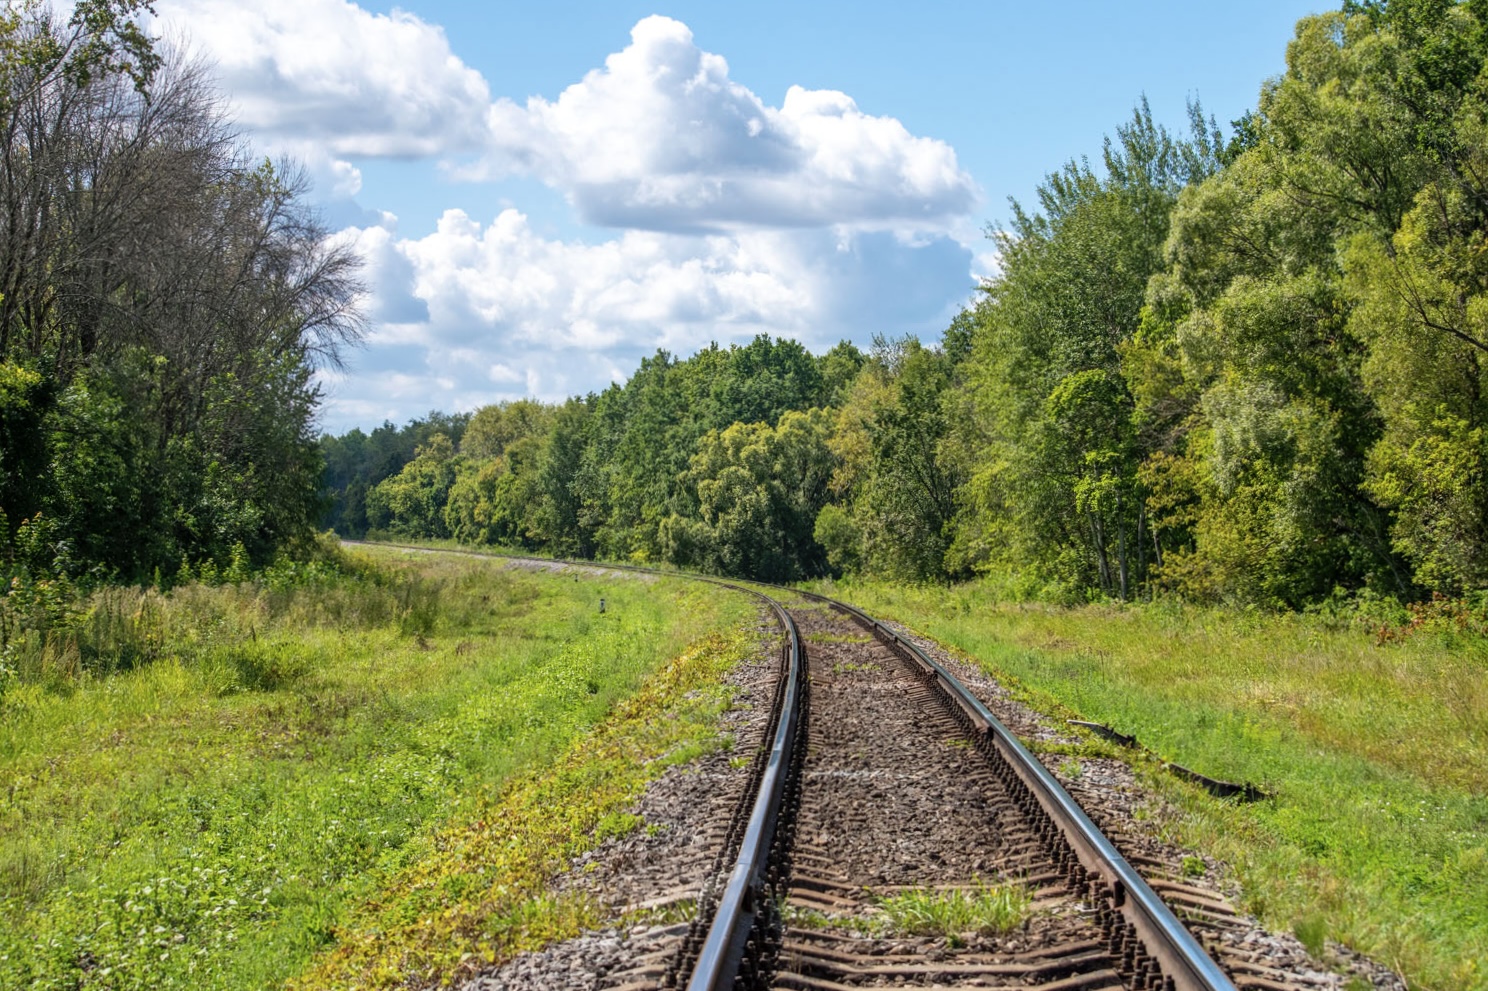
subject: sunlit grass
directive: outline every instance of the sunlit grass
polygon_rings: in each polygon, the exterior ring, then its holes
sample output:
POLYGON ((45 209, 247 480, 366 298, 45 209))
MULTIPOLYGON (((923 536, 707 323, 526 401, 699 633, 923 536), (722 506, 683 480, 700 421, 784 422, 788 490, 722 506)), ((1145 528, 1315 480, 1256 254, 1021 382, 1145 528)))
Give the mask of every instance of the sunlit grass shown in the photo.
MULTIPOLYGON (((510 570, 493 561, 369 551, 395 578, 378 583, 345 579, 279 593, 247 586, 178 588, 172 595, 116 589, 96 599, 79 648, 94 651, 88 666, 32 672, 9 686, 0 713, 0 988, 252 988, 277 986, 338 940, 351 920, 390 883, 438 849, 437 837, 495 803, 520 776, 542 768, 709 630, 740 628, 753 604, 687 583, 510 570), (134 650, 133 668, 109 671, 107 645, 134 650)), ((527 898, 509 905, 510 918, 583 916, 583 904, 547 907, 527 898)))
POLYGON ((1416 988, 1488 989, 1488 644, 1466 638, 1421 636, 1381 645, 1371 631, 1313 616, 1280 615, 1163 605, 1060 608, 1003 601, 990 583, 931 589, 865 583, 836 589, 839 595, 884 618, 897 619, 970 656, 1047 712, 1106 723, 1137 738, 1161 756, 1222 779, 1255 782, 1276 795, 1271 801, 1239 806, 1220 801, 1155 771, 1149 780, 1179 807, 1178 819, 1160 825, 1171 837, 1231 864, 1244 889, 1243 905, 1279 929, 1301 931, 1315 945, 1344 942, 1404 971, 1416 988))
POLYGON ((867 891, 869 912, 861 914, 831 913, 789 904, 782 907, 782 917, 787 925, 805 929, 839 928, 870 938, 900 936, 926 936, 946 938, 952 945, 960 945, 967 936, 992 936, 1018 929, 1033 913, 1032 897, 1025 887, 1015 884, 980 884, 972 888, 916 888, 879 896, 867 891))
POLYGON ((893 931, 914 935, 944 936, 993 935, 1007 932, 1020 926, 1031 914, 1031 897, 1024 888, 1008 885, 979 887, 974 889, 915 889, 884 896, 877 904, 893 931))
POLYGON ((356 907, 333 948, 291 987, 306 989, 446 983, 521 951, 571 936, 603 919, 602 907, 591 894, 551 895, 544 887, 576 854, 640 826, 641 820, 625 811, 650 779, 721 743, 711 725, 727 698, 721 677, 753 647, 751 636, 738 629, 727 636, 706 636, 659 671, 633 696, 625 700, 593 730, 580 736, 555 763, 516 777, 499 795, 467 803, 406 865, 391 873, 356 907))

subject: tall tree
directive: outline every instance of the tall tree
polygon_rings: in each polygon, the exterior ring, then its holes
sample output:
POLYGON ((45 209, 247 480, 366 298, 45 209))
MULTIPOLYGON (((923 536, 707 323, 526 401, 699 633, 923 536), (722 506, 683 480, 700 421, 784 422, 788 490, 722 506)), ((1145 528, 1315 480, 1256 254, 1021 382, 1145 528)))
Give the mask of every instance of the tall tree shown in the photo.
POLYGON ((293 169, 252 160, 231 129, 203 66, 157 50, 132 17, 145 6, 130 0, 89 0, 74 5, 65 23, 45 4, 9 5, 0 21, 0 367, 4 367, 7 444, 0 456, 0 498, 13 526, 40 511, 74 552, 75 561, 134 579, 176 569, 182 559, 227 558, 240 543, 257 560, 309 531, 319 506, 317 456, 310 431, 318 398, 311 372, 358 338, 356 258, 330 239, 303 202, 304 183, 293 169), (12 482, 25 471, 24 493, 12 482))
POLYGON ((1126 597, 1147 580, 1147 495, 1136 471, 1145 453, 1134 424, 1135 403, 1123 369, 1123 355, 1139 332, 1148 279, 1162 269, 1170 216, 1182 188, 1219 168, 1219 136, 1196 105, 1191 108, 1191 136, 1179 141, 1155 123, 1145 100, 1104 146, 1102 175, 1082 160, 1050 175, 1039 189, 1040 213, 1030 214, 1014 202, 1012 228, 992 233, 1001 253, 1001 271, 970 315, 975 325, 973 351, 966 375, 970 387, 954 446, 969 478, 959 494, 963 511, 951 560, 973 567, 1021 568, 1032 584, 1078 597, 1090 590, 1126 597))

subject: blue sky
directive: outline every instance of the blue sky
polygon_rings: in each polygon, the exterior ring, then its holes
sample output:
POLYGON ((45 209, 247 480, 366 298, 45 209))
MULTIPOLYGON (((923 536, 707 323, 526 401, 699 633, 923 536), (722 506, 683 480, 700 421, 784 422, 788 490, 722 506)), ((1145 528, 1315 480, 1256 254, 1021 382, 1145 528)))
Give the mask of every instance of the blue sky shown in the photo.
POLYGON ((368 338, 342 372, 325 372, 324 428, 334 432, 531 394, 547 400, 603 388, 660 346, 679 354, 763 332, 798 338, 817 351, 839 340, 912 332, 932 339, 996 263, 981 230, 1006 217, 1009 195, 1029 202, 1041 177, 1072 157, 1091 155, 1144 93, 1160 121, 1181 128, 1186 100, 1195 96, 1223 124, 1254 105, 1262 80, 1280 72, 1295 20, 1323 6, 1271 0, 1246 4, 776 3, 484 3, 418 0, 397 6, 341 0, 160 0, 161 29, 213 63, 244 132, 258 150, 304 163, 327 221, 366 258, 368 338))

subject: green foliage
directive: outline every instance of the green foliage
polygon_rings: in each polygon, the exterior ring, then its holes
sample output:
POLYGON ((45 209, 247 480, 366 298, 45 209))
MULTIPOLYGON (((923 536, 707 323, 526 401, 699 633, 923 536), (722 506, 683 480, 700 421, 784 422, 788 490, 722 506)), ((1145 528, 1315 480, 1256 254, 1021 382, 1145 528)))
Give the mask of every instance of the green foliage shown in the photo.
POLYGON ((446 518, 446 506, 461 464, 454 452, 453 443, 446 434, 434 434, 427 445, 419 447, 414 458, 398 473, 384 480, 366 494, 366 514, 369 527, 409 538, 448 538, 450 534, 446 518))
POLYGON ((767 423, 735 424, 724 431, 705 434, 682 480, 684 496, 697 506, 696 520, 673 513, 661 526, 662 553, 667 561, 682 567, 724 574, 745 575, 777 583, 822 573, 825 563, 821 547, 814 538, 814 526, 827 497, 834 462, 827 444, 830 416, 822 409, 805 412, 786 412, 773 429, 767 423))
POLYGON ((830 567, 838 574, 853 573, 859 571, 861 558, 860 550, 864 537, 849 512, 840 505, 829 503, 823 506, 817 517, 813 530, 813 538, 823 549, 830 567))
POLYGON ((473 414, 466 426, 459 443, 459 452, 473 459, 486 459, 500 457, 515 443, 530 438, 541 437, 551 429, 552 408, 531 400, 518 400, 483 407, 473 414))
POLYGON ((1488 118, 1488 34, 1470 2, 1354 4, 1299 22, 1284 76, 1265 84, 1257 111, 1242 118, 1229 142, 1194 110, 1190 138, 1174 142, 1143 109, 1106 144, 1104 176, 1073 162, 1041 186, 1039 216, 1016 208, 1012 230, 998 235, 1003 269, 975 311, 965 413, 955 425, 967 474, 952 559, 977 567, 1018 569, 1026 590, 1063 598, 1175 593, 1187 599, 1297 608, 1344 587, 1409 598, 1427 590, 1459 595, 1485 586, 1483 538, 1488 521, 1481 361, 1488 353, 1482 240, 1488 236, 1482 121, 1488 118))
POLYGON ((426 417, 414 419, 400 428, 387 421, 367 434, 357 427, 340 437, 322 435, 319 444, 325 465, 323 483, 332 495, 321 524, 343 535, 359 539, 367 534, 366 501, 368 490, 399 471, 415 457, 418 449, 428 445, 435 434, 445 434, 458 449, 470 416, 466 414, 443 414, 431 411, 426 417))
POLYGON ((892 931, 908 934, 957 937, 965 934, 994 935, 1008 932, 1023 924, 1032 913, 1032 899, 1027 890, 1015 885, 984 885, 969 891, 964 889, 903 891, 880 899, 877 906, 885 915, 892 931))
POLYGON ((832 471, 824 444, 826 402, 852 386, 865 358, 846 341, 818 360, 796 342, 760 337, 743 346, 712 346, 683 361, 663 352, 646 359, 626 384, 556 406, 526 400, 486 406, 467 418, 433 414, 398 431, 388 425, 367 436, 355 430, 340 438, 322 438, 335 527, 353 536, 365 530, 411 538, 452 538, 465 543, 543 550, 561 555, 680 562, 729 573, 785 578, 823 573, 828 564, 811 533, 832 471), (411 456, 400 455, 411 437, 421 438, 411 456), (713 477, 732 462, 739 471, 713 477), (453 428, 430 433, 435 424, 453 428))
POLYGON ((1103 177, 1082 161, 1048 177, 1039 192, 1043 214, 1029 215, 1015 203, 1013 230, 994 234, 1002 253, 1002 273, 985 287, 985 298, 971 314, 974 325, 966 404, 955 430, 968 481, 958 496, 963 510, 953 557, 976 569, 1010 566, 1025 570, 1034 586, 1057 596, 1080 597, 1091 592, 1128 598, 1149 579, 1148 515, 1139 464, 1164 438, 1141 421, 1128 375, 1134 350, 1152 345, 1142 309, 1149 279, 1161 270, 1170 215, 1182 189, 1217 170, 1217 137, 1194 106, 1189 139, 1179 141, 1153 122, 1145 101, 1105 145, 1103 177))
MULTIPOLYGON (((0 361, 0 507, 12 518, 20 520, 28 519, 40 510, 46 491, 41 481, 45 476, 47 447, 44 423, 46 412, 52 403, 52 383, 37 370, 7 361, 0 361)), ((10 529, 7 521, 5 536, 9 535, 10 529)))

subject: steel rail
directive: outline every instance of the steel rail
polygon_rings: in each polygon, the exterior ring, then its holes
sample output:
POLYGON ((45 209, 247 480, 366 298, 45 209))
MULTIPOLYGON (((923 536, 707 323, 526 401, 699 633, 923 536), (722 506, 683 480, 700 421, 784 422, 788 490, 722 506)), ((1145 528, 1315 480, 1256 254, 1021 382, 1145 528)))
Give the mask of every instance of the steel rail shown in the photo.
MULTIPOLYGON (((688 991, 709 991, 733 987, 743 959, 748 938, 763 908, 765 873, 788 782, 790 757, 795 748, 799 728, 801 691, 804 679, 804 664, 796 622, 777 600, 756 592, 769 603, 788 630, 790 663, 781 713, 735 867, 724 890, 687 986, 688 991)), ((724 583, 729 587, 755 591, 741 586, 724 583)))
POLYGON ((754 595, 770 606, 788 639, 786 685, 781 697, 781 710, 737 858, 721 895, 687 985, 688 991, 719 991, 732 987, 741 968, 749 936, 763 908, 765 874, 790 775, 790 761, 799 729, 802 691, 805 675, 799 633, 795 620, 777 600, 756 588, 717 578, 622 564, 610 564, 494 554, 378 542, 382 545, 405 549, 539 562, 687 578, 754 595))
MULTIPOLYGON (((1173 991, 1235 991, 1235 986, 1197 940, 1052 775, 1001 721, 955 677, 912 641, 853 606, 815 593, 759 582, 749 583, 815 600, 847 614, 912 658, 963 712, 972 725, 1006 761, 1061 832, 1086 871, 1103 879, 1109 889, 1108 906, 1121 914, 1161 970, 1161 987, 1173 991)), ((711 577, 626 565, 530 558, 559 564, 684 577, 754 594, 767 602, 788 632, 790 661, 780 717, 735 867, 730 876, 687 986, 688 991, 723 991, 734 988, 751 930, 760 912, 765 869, 789 775, 788 761, 799 729, 799 707, 805 665, 795 621, 778 601, 755 588, 711 577)), ((522 559, 516 555, 475 554, 522 559)))
POLYGON ((796 592, 849 614, 878 635, 898 645, 932 676, 1001 754, 1060 829, 1086 870, 1104 878, 1110 890, 1110 907, 1120 911, 1161 969, 1165 987, 1177 991, 1235 991, 1235 986, 1184 925, 1092 821, 1057 780, 999 719, 955 677, 912 641, 854 607, 811 592, 796 592))

